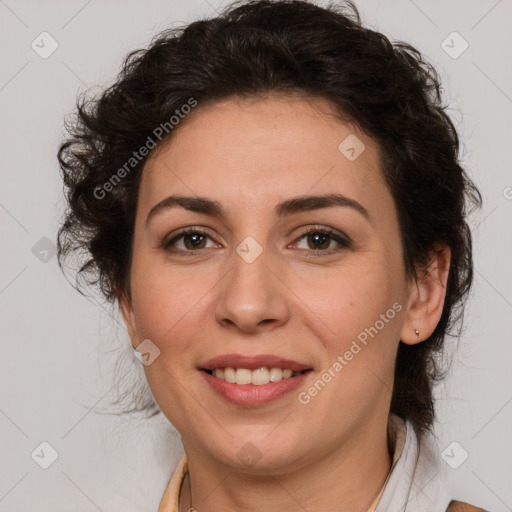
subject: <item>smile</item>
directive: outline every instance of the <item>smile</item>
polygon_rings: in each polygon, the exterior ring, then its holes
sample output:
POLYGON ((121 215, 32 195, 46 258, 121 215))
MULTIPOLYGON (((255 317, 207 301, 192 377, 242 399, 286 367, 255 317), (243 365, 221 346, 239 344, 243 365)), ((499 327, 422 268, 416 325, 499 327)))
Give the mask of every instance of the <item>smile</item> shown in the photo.
POLYGON ((209 370, 208 373, 216 378, 233 384, 242 385, 252 385, 259 386, 267 384, 271 382, 278 382, 284 379, 289 379, 298 376, 304 372, 300 372, 294 371, 288 368, 283 369, 275 367, 270 368, 262 367, 254 370, 243 368, 238 368, 228 367, 226 368, 216 368, 213 370, 209 370))

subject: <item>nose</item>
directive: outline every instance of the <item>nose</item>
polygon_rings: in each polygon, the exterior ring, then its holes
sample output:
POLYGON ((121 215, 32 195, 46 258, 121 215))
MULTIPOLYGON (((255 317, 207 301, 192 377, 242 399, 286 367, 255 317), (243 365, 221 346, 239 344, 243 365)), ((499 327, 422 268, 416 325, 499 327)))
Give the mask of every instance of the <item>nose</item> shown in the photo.
POLYGON ((216 319, 221 325, 247 333, 254 333, 266 329, 272 329, 284 325, 289 319, 289 296, 275 259, 270 258, 269 249, 263 251, 254 261, 248 262, 237 253, 233 257, 233 267, 222 282, 218 299, 216 303, 216 319))

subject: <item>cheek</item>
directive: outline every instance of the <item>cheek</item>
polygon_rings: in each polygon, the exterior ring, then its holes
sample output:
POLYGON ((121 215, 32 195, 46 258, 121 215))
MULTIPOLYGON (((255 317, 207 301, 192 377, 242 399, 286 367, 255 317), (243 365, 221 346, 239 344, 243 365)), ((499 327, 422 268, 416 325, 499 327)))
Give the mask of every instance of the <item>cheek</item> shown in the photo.
POLYGON ((133 304, 139 337, 151 339, 163 351, 171 345, 174 351, 190 345, 187 341, 192 338, 195 331, 200 324, 199 318, 201 311, 208 300, 208 296, 219 280, 220 274, 213 271, 199 273, 192 266, 176 268, 142 256, 138 260, 134 260, 132 268, 132 288, 133 304))
POLYGON ((301 298, 307 307, 304 311, 309 311, 309 317, 311 322, 316 324, 319 329, 327 335, 325 339, 334 340, 329 344, 342 345, 352 339, 379 320, 381 314, 385 314, 400 297, 397 286, 392 276, 393 272, 384 264, 384 260, 369 256, 336 269, 325 270, 307 275, 302 274, 292 286, 297 296, 301 298))

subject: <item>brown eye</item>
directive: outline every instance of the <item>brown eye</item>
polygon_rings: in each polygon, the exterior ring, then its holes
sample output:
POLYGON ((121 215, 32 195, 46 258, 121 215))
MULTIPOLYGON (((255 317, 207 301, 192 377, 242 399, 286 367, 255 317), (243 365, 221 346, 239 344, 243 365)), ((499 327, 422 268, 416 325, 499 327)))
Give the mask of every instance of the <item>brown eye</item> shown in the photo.
POLYGON ((186 235, 182 236, 184 242, 184 246, 189 250, 200 249, 204 248, 204 244, 206 240, 205 236, 199 233, 195 233, 191 235, 186 235))
POLYGON ((328 249, 330 244, 331 238, 330 236, 323 233, 316 233, 307 235, 308 245, 313 250, 324 249, 328 249))
POLYGON ((196 228, 186 228, 171 239, 162 243, 162 247, 164 250, 177 255, 192 255, 213 246, 207 246, 209 240, 213 241, 209 234, 196 228))
POLYGON ((297 245, 299 249, 304 249, 312 255, 318 256, 334 254, 344 249, 351 247, 351 240, 345 235, 336 232, 328 228, 323 228, 313 227, 305 231, 297 240, 297 245), (304 240, 306 247, 300 247, 300 243, 304 240))

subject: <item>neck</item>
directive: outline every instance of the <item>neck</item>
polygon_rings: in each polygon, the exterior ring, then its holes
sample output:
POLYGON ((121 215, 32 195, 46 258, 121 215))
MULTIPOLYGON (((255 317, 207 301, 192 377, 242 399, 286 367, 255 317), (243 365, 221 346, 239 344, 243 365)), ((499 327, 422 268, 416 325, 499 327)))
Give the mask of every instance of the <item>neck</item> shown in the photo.
POLYGON ((391 468, 391 457, 388 447, 387 428, 376 433, 374 428, 366 432, 359 432, 356 438, 344 443, 335 450, 301 464, 297 464, 292 471, 265 471, 257 474, 238 471, 212 459, 205 459, 204 454, 185 445, 189 470, 183 482, 180 498, 179 512, 185 512, 191 509, 206 512, 222 510, 242 510, 246 512, 253 512, 264 510, 286 512, 304 509, 313 512, 329 510, 349 510, 365 512, 369 508, 384 484, 391 468))

